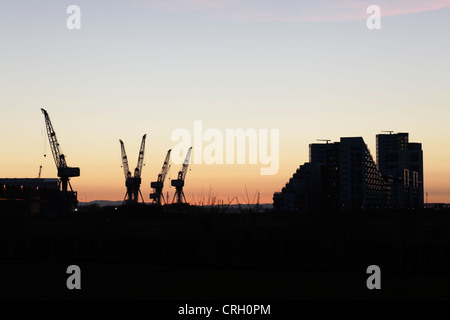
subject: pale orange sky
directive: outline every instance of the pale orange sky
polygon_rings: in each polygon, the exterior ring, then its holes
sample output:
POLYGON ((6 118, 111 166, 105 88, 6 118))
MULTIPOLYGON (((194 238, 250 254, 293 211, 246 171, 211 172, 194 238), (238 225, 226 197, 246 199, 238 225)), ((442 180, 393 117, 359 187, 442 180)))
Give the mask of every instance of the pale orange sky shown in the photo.
MULTIPOLYGON (((173 130, 184 128, 192 132, 194 121, 202 121, 205 129, 280 129, 279 172, 272 176, 260 176, 260 165, 194 165, 187 175, 185 193, 189 201, 195 195, 212 193, 221 198, 245 196, 245 186, 251 198, 259 190, 262 203, 272 202, 272 193, 280 190, 299 166, 308 160, 308 145, 319 139, 338 141, 341 136, 362 136, 375 157, 375 136, 383 130, 409 132, 411 142, 422 142, 424 153, 424 185, 430 202, 450 202, 450 125, 450 68, 448 32, 450 28, 450 9, 447 1, 418 2, 410 1, 381 2, 382 30, 368 30, 366 24, 365 1, 347 1, 338 8, 331 1, 268 1, 256 9, 253 1, 214 1, 212 6, 203 7, 203 2, 178 1, 176 7, 158 6, 158 1, 90 1, 80 0, 81 30, 68 30, 66 26, 66 4, 53 1, 14 1, 0 6, 0 68, 1 144, 0 177, 38 177, 39 165, 43 166, 43 177, 56 177, 56 170, 48 144, 41 107, 48 111, 69 165, 81 167, 81 177, 71 179, 80 201, 105 200, 122 200, 125 193, 124 179, 121 164, 119 139, 124 140, 131 168, 135 166, 141 137, 146 132, 147 142, 142 189, 145 201, 149 201, 150 182, 156 179, 167 151, 177 143, 170 140, 173 130)), ((174 179, 180 166, 174 165, 168 175, 174 179)))

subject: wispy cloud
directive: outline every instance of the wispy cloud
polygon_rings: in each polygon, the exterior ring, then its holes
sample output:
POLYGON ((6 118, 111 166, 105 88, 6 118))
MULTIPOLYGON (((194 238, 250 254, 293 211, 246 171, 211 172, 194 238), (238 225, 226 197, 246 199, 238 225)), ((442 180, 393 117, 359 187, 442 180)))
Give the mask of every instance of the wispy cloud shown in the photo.
POLYGON ((450 6, 450 0, 342 0, 340 1, 334 0, 224 0, 138 0, 137 4, 140 6, 148 6, 170 11, 198 11, 210 16, 228 20, 283 21, 341 21, 362 19, 367 18, 366 8, 370 5, 376 5, 380 6, 383 16, 394 16, 440 9, 450 6))

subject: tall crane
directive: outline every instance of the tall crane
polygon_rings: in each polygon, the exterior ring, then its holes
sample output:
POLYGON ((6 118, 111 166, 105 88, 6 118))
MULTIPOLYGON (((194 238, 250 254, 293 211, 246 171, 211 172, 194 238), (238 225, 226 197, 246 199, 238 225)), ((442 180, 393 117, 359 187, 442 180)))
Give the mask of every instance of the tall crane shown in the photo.
MULTIPOLYGON (((161 205, 161 197, 166 203, 166 199, 164 199, 164 196, 162 192, 164 184, 165 178, 170 168, 170 165, 169 165, 171 149, 168 151, 162 167, 160 174, 158 174, 157 181, 153 182, 151 182, 151 188, 154 188, 153 193, 150 194, 150 199, 153 199, 153 203, 159 205, 161 205)), ((167 201, 169 200, 168 198, 167 201)))
POLYGON ((62 191, 63 201, 66 204, 76 205, 77 201, 76 196, 76 192, 74 192, 70 183, 70 178, 80 176, 80 168, 76 167, 68 167, 65 156, 61 151, 54 129, 48 114, 45 109, 41 108, 42 113, 44 114, 46 126, 47 133, 54 160, 57 168, 57 174, 59 178, 58 188, 62 191), (71 193, 68 192, 68 185, 70 187, 71 193))
POLYGON ((176 189, 172 203, 174 202, 176 197, 176 203, 180 204, 184 202, 185 203, 186 203, 186 199, 183 191, 184 183, 189 165, 191 151, 193 147, 189 147, 188 151, 181 170, 178 172, 178 176, 176 180, 171 180, 171 186, 174 186, 176 189))
POLYGON ((140 193, 142 201, 143 203, 144 201, 140 188, 141 182, 141 176, 143 164, 145 148, 145 144, 146 134, 143 135, 140 148, 137 165, 134 171, 134 177, 129 170, 129 166, 124 144, 122 140, 119 140, 121 147, 122 165, 125 177, 126 192, 123 204, 136 204, 140 193))

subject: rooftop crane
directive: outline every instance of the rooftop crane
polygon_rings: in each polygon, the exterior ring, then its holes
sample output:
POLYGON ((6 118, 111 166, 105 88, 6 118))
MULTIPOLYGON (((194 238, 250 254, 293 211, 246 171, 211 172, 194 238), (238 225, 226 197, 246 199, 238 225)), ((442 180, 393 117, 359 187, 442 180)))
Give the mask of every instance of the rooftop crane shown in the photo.
POLYGON ((47 133, 54 160, 57 168, 57 174, 59 178, 58 188, 62 191, 63 198, 63 202, 68 205, 67 201, 69 200, 73 203, 68 204, 76 205, 77 201, 76 196, 76 192, 74 192, 70 183, 70 178, 80 176, 80 168, 76 167, 68 167, 65 157, 65 155, 61 153, 60 146, 57 140, 57 138, 47 111, 45 109, 41 108, 42 113, 44 114, 46 126, 47 133), (71 192, 69 193, 67 189, 69 185, 71 192))
POLYGON ((142 201, 143 203, 144 201, 142 194, 140 190, 141 178, 144 156, 146 134, 143 135, 140 148, 137 165, 134 171, 134 177, 129 170, 129 166, 124 144, 122 140, 119 140, 121 147, 122 165, 124 172, 126 189, 127 189, 123 203, 124 204, 136 204, 140 193, 142 201))
POLYGON ((171 180, 171 186, 174 186, 176 189, 172 203, 174 202, 176 197, 176 203, 180 204, 184 202, 185 203, 186 203, 186 199, 183 191, 184 183, 189 165, 191 151, 193 147, 189 147, 188 151, 181 170, 178 172, 178 176, 176 180, 171 180))
MULTIPOLYGON (((153 203, 158 204, 156 205, 161 205, 161 197, 166 203, 166 199, 164 199, 164 196, 162 192, 164 184, 165 178, 170 168, 169 162, 170 158, 171 148, 167 153, 161 172, 158 175, 157 181, 153 182, 151 182, 151 186, 154 190, 153 189, 154 192, 150 194, 150 199, 153 199, 153 203)), ((168 198, 167 201, 169 200, 168 198)))

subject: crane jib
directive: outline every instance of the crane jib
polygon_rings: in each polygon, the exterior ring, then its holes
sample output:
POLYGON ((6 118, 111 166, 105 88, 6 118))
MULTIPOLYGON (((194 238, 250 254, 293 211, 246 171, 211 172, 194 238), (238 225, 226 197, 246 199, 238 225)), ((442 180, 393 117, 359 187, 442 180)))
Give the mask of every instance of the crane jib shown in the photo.
POLYGON ((68 181, 68 178, 72 177, 76 177, 80 176, 80 169, 77 167, 68 167, 65 158, 64 154, 61 153, 60 146, 57 140, 55 131, 54 131, 49 115, 45 109, 41 108, 45 118, 46 127, 50 145, 54 159, 58 172, 58 177, 63 178, 60 180, 68 181))

